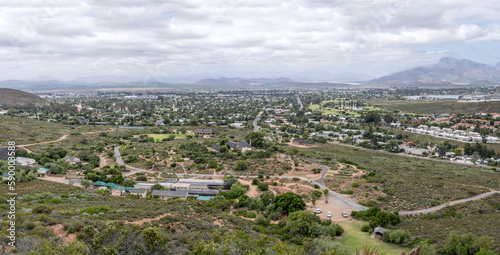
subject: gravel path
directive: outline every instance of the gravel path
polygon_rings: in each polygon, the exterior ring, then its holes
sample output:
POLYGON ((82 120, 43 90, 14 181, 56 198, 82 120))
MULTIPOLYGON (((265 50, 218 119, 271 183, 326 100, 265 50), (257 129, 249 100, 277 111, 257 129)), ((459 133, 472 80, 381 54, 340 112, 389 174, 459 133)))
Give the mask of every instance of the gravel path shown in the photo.
POLYGON ((480 194, 480 195, 475 196, 463 199, 453 201, 449 202, 436 206, 425 209, 410 211, 405 211, 399 212, 399 215, 414 215, 431 213, 439 210, 447 206, 449 206, 453 205, 470 201, 478 200, 489 196, 495 194, 500 194, 500 191, 491 191, 489 192, 480 194))

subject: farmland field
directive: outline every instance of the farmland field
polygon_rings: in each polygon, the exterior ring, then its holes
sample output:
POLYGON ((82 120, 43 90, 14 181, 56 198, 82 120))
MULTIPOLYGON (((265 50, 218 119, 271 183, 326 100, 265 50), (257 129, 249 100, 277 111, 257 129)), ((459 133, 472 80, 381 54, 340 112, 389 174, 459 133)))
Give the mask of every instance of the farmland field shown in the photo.
POLYGON ((457 113, 468 114, 481 112, 492 113, 500 111, 500 101, 480 102, 459 102, 455 100, 443 100, 439 101, 373 101, 369 104, 387 111, 399 111, 404 113, 408 113, 428 115, 428 114, 457 113))
MULTIPOLYGON (((164 139, 169 137, 171 134, 148 134, 149 137, 153 137, 155 140, 156 141, 160 141, 164 139)), ((176 139, 186 139, 187 135, 185 134, 173 134, 176 137, 174 138, 176 139)))

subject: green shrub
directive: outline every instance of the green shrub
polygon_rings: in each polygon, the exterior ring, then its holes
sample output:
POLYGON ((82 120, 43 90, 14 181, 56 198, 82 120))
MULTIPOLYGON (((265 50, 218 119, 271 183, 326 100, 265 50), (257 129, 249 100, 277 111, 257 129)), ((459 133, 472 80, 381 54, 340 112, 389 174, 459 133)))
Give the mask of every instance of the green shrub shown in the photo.
POLYGON ((245 215, 246 218, 256 218, 257 217, 255 212, 247 212, 245 215))
POLYGON ((355 188, 360 187, 360 184, 357 182, 355 182, 350 185, 355 188))
POLYGON ((383 240, 389 242, 397 244, 405 244, 410 242, 411 241, 411 237, 410 233, 406 230, 386 230, 386 231, 384 234, 383 240))
POLYGON ((352 194, 355 192, 353 190, 347 189, 349 190, 344 190, 340 191, 340 193, 345 194, 352 194))
POLYGON ((72 221, 67 221, 63 223, 63 227, 67 232, 68 233, 73 233, 77 232, 85 227, 85 223, 79 220, 70 220, 72 221))
POLYGON ((363 225, 361 229, 362 232, 369 232, 370 230, 370 229, 369 225, 363 225))
POLYGON ((52 210, 48 205, 41 204, 43 205, 38 205, 33 208, 33 213, 38 213, 49 214, 53 211, 52 210))
POLYGON ((93 214, 98 214, 102 212, 105 213, 112 210, 110 207, 106 206, 90 206, 92 207, 88 207, 80 211, 80 214, 87 213, 92 215, 93 214))

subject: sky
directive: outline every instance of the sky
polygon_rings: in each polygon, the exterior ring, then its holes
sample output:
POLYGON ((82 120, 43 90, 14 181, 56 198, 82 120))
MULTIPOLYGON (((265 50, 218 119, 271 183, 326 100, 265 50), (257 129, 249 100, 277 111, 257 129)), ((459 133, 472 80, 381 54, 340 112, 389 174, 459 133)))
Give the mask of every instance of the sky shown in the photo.
POLYGON ((347 0, 209 0, 82 0, 78 1, 44 0, 0 1, 0 80, 15 79, 48 79, 71 80, 79 77, 108 75, 129 77, 134 80, 148 79, 174 82, 223 77, 286 77, 302 81, 338 81, 344 79, 360 80, 374 78, 414 67, 432 65, 444 57, 454 57, 494 65, 500 61, 500 5, 490 0, 347 0))

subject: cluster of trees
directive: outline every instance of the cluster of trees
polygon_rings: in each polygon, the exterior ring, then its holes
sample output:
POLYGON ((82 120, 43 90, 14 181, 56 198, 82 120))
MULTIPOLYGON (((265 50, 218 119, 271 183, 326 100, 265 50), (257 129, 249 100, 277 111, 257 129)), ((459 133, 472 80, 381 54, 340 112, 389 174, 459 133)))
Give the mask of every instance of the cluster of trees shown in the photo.
POLYGON ((465 155, 477 155, 483 158, 499 157, 494 149, 490 149, 485 145, 484 145, 477 143, 473 145, 466 143, 463 150, 465 155))
POLYGON ((110 182, 127 187, 133 187, 135 184, 135 182, 131 180, 125 180, 121 173, 127 170, 125 166, 116 165, 112 166, 107 165, 100 169, 90 169, 84 171, 85 179, 90 180, 94 182, 99 181, 106 182, 110 182))
MULTIPOLYGON (((2 182, 6 183, 14 181, 16 183, 20 183, 32 181, 32 180, 36 179, 37 175, 37 169, 29 169, 21 168, 17 166, 14 166, 14 175, 11 175, 11 179, 5 180, 2 182)), ((0 160, 0 175, 2 175, 5 173, 9 173, 9 165, 7 160, 0 160)))
POLYGON ((386 212, 377 207, 373 207, 365 211, 353 211, 351 214, 352 217, 356 219, 361 219, 365 221, 369 221, 369 228, 374 228, 378 226, 384 227, 388 225, 394 226, 400 223, 400 219, 397 212, 386 212))
POLYGON ((481 237, 471 234, 465 234, 451 233, 443 246, 436 249, 436 254, 448 255, 457 254, 480 255, 498 255, 494 250, 494 241, 492 237, 488 236, 481 236, 481 237))

